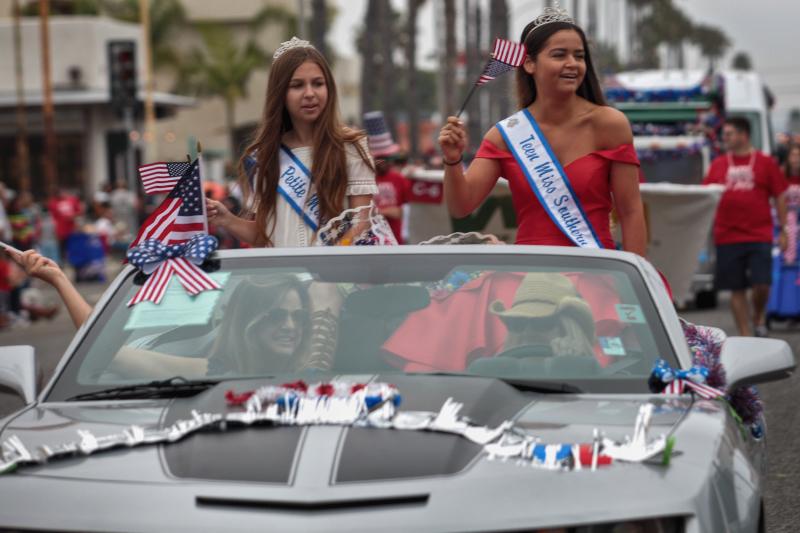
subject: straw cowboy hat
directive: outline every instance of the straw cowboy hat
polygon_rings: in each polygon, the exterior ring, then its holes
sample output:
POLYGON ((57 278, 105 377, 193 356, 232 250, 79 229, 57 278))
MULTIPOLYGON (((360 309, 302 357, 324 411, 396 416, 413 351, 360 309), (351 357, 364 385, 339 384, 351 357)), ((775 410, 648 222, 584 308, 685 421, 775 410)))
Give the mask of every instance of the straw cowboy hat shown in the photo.
POLYGON ((563 313, 568 313, 576 320, 587 335, 591 338, 594 334, 594 321, 591 310, 584 300, 579 296, 571 281, 563 274, 542 272, 526 274, 517 290, 511 307, 507 310, 502 301, 496 300, 490 304, 489 311, 503 319, 531 319, 548 317, 563 313))

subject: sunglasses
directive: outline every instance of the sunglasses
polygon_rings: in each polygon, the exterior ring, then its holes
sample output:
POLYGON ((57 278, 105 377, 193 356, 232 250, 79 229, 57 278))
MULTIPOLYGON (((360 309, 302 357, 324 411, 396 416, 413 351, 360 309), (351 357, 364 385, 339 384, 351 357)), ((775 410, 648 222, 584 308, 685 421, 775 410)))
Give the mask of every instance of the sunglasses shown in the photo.
POLYGON ((293 324, 303 327, 309 322, 309 313, 305 310, 296 310, 292 311, 282 308, 274 308, 255 319, 248 327, 259 326, 265 326, 283 324, 291 317, 293 324))

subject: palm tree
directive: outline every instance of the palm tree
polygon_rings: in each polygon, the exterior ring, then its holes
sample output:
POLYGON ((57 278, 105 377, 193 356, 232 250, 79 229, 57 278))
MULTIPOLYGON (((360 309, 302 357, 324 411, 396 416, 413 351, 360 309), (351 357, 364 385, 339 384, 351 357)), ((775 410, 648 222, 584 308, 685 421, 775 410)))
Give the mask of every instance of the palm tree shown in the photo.
POLYGON ((380 62, 380 74, 382 109, 386 117, 387 127, 396 139, 396 104, 396 90, 397 76, 395 71, 394 58, 395 45, 398 41, 396 27, 397 14, 393 11, 389 0, 371 0, 370 4, 375 3, 379 9, 378 20, 378 26, 380 62))
POLYGON ((311 41, 320 53, 327 58, 327 48, 325 39, 327 30, 327 12, 325 0, 312 0, 311 36, 311 41))
POLYGON ((379 87, 378 83, 379 65, 380 58, 377 43, 378 36, 376 30, 379 24, 380 8, 378 2, 368 2, 364 22, 364 30, 357 40, 357 45, 362 55, 361 102, 361 109, 362 113, 378 109, 379 87))
POLYGON ((713 69, 717 60, 722 57, 730 45, 730 41, 722 30, 708 25, 699 24, 694 26, 691 39, 700 49, 702 54, 709 62, 709 68, 713 69))
POLYGON ((644 34, 643 41, 650 45, 664 43, 668 46, 668 52, 671 59, 669 67, 683 68, 683 43, 691 38, 693 30, 693 25, 683 11, 673 5, 671 0, 653 0, 650 12, 641 22, 639 30, 644 34))
POLYGON ((739 52, 735 54, 732 60, 731 67, 736 70, 752 70, 752 61, 749 55, 745 52, 739 52))
POLYGON ((406 72, 406 109, 408 116, 409 153, 412 158, 419 156, 419 140, 418 136, 419 120, 418 84, 417 80, 418 76, 416 64, 417 26, 418 12, 425 0, 407 0, 407 11, 405 40, 406 72))
POLYGON ((455 93, 455 63, 456 49, 455 26, 456 15, 455 8, 455 0, 444 0, 445 46, 445 52, 443 58, 444 64, 440 66, 442 72, 443 98, 441 111, 443 121, 446 116, 455 112, 453 97, 455 93))
MULTIPOLYGON (((491 90, 490 95, 490 110, 489 114, 493 121, 499 120, 509 115, 511 111, 511 81, 514 77, 510 74, 499 77, 493 82, 494 86, 491 90)), ((491 0, 490 5, 489 35, 491 44, 495 38, 501 38, 515 40, 509 33, 509 14, 507 0, 491 0)))
MULTIPOLYGON (((269 22, 281 22, 287 30, 297 23, 295 18, 284 9, 273 7, 264 7, 254 18, 248 26, 249 34, 247 41, 242 45, 237 45, 236 36, 231 28, 216 24, 202 24, 195 27, 201 38, 202 47, 195 47, 189 54, 181 69, 178 84, 179 91, 205 97, 221 97, 225 104, 225 122, 229 143, 229 156, 233 161, 239 152, 234 139, 236 101, 247 96, 247 87, 251 76, 254 71, 262 69, 271 62, 271 56, 264 52, 257 43, 256 36, 259 29, 269 22)), ((290 32, 285 31, 287 39, 290 32)))

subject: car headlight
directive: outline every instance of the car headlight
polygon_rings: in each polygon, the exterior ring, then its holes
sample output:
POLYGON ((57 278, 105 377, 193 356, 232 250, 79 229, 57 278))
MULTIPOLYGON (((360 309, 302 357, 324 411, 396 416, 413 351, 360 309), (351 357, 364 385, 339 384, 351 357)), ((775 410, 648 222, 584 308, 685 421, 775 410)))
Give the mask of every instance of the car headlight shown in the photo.
POLYGON ((662 518, 603 524, 561 528, 555 528, 540 530, 536 530, 536 533, 682 533, 684 530, 684 522, 683 518, 677 517, 662 518))

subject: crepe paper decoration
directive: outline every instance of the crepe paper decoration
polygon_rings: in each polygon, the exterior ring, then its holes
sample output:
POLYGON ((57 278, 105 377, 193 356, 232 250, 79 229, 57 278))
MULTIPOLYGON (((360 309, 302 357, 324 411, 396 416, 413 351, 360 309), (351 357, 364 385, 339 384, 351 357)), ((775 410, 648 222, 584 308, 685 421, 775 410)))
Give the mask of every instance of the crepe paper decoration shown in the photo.
POLYGON ((362 383, 329 382, 310 386, 301 381, 280 386, 269 386, 242 393, 228 391, 224 394, 231 409, 225 413, 200 413, 192 410, 190 419, 180 420, 167 427, 149 428, 133 425, 115 434, 99 436, 87 430, 78 430, 78 440, 54 445, 42 445, 30 450, 17 435, 11 435, 0 447, 0 474, 8 474, 17 470, 20 466, 42 464, 56 459, 93 454, 112 449, 176 442, 200 430, 230 431, 239 426, 265 425, 269 426, 334 424, 354 427, 439 432, 458 435, 482 446, 490 458, 517 459, 521 464, 544 469, 568 471, 612 465, 615 461, 642 462, 664 452, 666 440, 663 436, 653 440, 646 438, 653 405, 648 403, 641 406, 633 437, 621 443, 603 438, 596 428, 592 443, 545 443, 507 421, 494 428, 476 425, 459 414, 464 405, 449 398, 438 412, 398 411, 400 396, 395 386, 383 383, 362 383))

